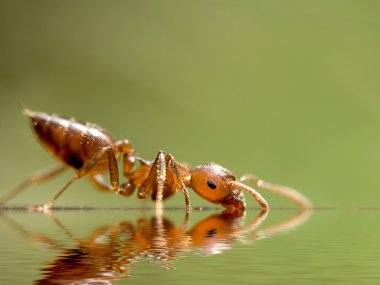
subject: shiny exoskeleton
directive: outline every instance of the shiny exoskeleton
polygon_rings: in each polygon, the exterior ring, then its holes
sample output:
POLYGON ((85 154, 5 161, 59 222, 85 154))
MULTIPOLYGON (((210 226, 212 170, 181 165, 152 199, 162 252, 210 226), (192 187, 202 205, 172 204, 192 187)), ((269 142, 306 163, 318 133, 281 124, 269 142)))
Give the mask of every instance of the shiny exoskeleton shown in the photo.
POLYGON ((43 209, 50 209, 59 196, 75 181, 85 176, 100 190, 114 192, 124 196, 130 196, 137 187, 139 199, 143 199, 150 195, 156 202, 158 207, 162 207, 161 201, 181 189, 184 194, 187 212, 192 211, 187 187, 192 189, 200 196, 209 202, 244 211, 246 206, 242 189, 250 193, 263 209, 269 209, 268 203, 257 191, 242 182, 249 181, 255 186, 275 192, 286 196, 304 208, 310 207, 309 201, 302 195, 293 189, 283 186, 268 183, 251 175, 244 176, 239 179, 230 171, 215 163, 209 163, 193 168, 176 161, 173 155, 159 151, 155 161, 147 161, 137 156, 134 149, 128 140, 115 141, 109 134, 94 124, 81 123, 73 119, 69 119, 59 116, 25 110, 24 112, 30 119, 36 134, 39 139, 52 155, 62 162, 60 166, 32 176, 18 185, 0 201, 5 202, 29 185, 41 182, 55 175, 68 168, 74 169, 77 173, 67 184, 63 186, 50 202, 44 205, 43 209), (123 156, 123 173, 128 182, 119 183, 119 172, 117 162, 120 156, 123 156), (102 174, 109 172, 110 184, 106 183, 102 174))

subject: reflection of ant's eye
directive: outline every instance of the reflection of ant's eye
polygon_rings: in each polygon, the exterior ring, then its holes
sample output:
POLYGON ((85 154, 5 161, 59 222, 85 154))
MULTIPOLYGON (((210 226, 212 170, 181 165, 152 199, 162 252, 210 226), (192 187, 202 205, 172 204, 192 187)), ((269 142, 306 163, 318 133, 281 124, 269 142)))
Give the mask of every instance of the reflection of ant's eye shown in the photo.
POLYGON ((216 229, 212 229, 210 230, 206 233, 206 237, 209 238, 216 236, 217 232, 217 230, 216 229))
POLYGON ((208 187, 212 189, 216 189, 217 185, 216 185, 215 181, 211 180, 208 180, 207 183, 208 187))

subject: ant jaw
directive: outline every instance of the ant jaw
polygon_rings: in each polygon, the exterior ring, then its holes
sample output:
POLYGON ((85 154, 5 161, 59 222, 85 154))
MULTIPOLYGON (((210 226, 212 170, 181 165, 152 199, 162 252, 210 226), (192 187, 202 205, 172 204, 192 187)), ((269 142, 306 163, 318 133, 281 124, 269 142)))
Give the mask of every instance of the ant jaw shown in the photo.
POLYGON ((243 195, 242 191, 233 189, 232 191, 231 189, 231 194, 223 199, 221 202, 222 205, 228 208, 230 208, 232 207, 238 210, 240 210, 244 211, 246 207, 246 204, 244 194, 243 195))

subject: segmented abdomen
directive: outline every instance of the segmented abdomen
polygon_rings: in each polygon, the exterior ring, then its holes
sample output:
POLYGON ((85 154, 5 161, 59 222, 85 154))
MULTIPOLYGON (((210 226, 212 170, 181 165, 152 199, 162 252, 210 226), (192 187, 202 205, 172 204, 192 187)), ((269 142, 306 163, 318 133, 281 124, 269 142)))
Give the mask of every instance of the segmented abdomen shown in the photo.
MULTIPOLYGON (((44 113, 34 112, 27 110, 24 112, 32 120, 32 125, 37 135, 43 144, 47 147, 50 152, 60 160, 70 166, 78 170, 102 148, 107 146, 114 147, 114 141, 109 135, 99 128, 93 125, 85 124, 58 116, 52 115, 48 115, 44 113)), ((97 164, 96 169, 102 170, 98 168, 106 168, 108 159, 106 154, 97 164)))

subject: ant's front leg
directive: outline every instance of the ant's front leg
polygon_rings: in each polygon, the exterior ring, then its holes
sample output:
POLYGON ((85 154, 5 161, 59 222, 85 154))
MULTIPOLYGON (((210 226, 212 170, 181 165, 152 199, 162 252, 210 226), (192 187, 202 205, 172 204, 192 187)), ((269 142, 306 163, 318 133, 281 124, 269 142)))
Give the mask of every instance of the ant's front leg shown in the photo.
POLYGON ((184 193, 186 206, 186 211, 188 214, 191 210, 191 208, 188 190, 186 188, 184 183, 176 161, 173 156, 169 154, 165 156, 163 151, 159 151, 157 156, 151 167, 148 177, 141 186, 138 193, 138 197, 143 199, 147 197, 152 191, 154 186, 157 185, 156 208, 162 208, 162 202, 164 189, 167 178, 170 175, 175 184, 175 188, 181 188, 182 192, 184 193))
POLYGON ((150 168, 148 176, 139 188, 138 193, 138 198, 143 199, 147 198, 148 195, 152 193, 154 185, 157 185, 157 195, 156 202, 158 207, 162 200, 162 196, 164 184, 166 177, 166 171, 164 153, 160 150, 157 156, 150 168))
MULTIPOLYGON (((173 179, 175 182, 176 188, 180 188, 184 194, 186 207, 186 213, 190 213, 192 209, 190 202, 189 193, 185 185, 184 180, 181 174, 179 169, 178 164, 174 158, 171 154, 168 154, 165 159, 166 161, 166 165, 171 166, 167 169, 169 169, 168 173, 172 175, 173 179)), ((187 166, 186 168, 186 178, 187 178, 191 177, 189 173, 187 173, 187 166)), ((184 168, 181 169, 184 170, 184 168)))

